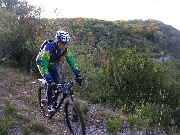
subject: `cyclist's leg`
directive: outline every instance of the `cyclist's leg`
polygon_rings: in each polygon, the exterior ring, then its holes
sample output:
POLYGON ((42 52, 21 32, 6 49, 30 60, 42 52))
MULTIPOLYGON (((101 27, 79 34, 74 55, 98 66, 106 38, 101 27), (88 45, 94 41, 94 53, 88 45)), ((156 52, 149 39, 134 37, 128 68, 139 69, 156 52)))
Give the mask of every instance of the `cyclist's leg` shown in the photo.
POLYGON ((60 83, 60 79, 58 69, 56 68, 52 70, 50 71, 52 72, 50 72, 53 79, 56 84, 59 84, 60 83))
POLYGON ((48 106, 52 105, 52 97, 53 93, 52 92, 52 88, 49 86, 47 86, 46 92, 47 94, 48 106))
MULTIPOLYGON (((48 103, 49 111, 54 111, 53 107, 51 106, 53 105, 52 100, 53 93, 52 88, 48 86, 47 89, 47 97, 48 103)), ((51 75, 53 80, 56 84, 60 82, 60 77, 59 76, 58 69, 56 68, 54 69, 50 69, 49 71, 51 75)))
MULTIPOLYGON (((58 69, 56 68, 50 71, 50 73, 53 79, 54 83, 59 84, 60 83, 60 76, 59 75, 58 69)), ((51 90, 51 95, 53 95, 53 91, 51 90)), ((52 98, 50 100, 51 100, 50 102, 52 104, 52 98)), ((55 101, 58 99, 55 99, 55 101)), ((51 96, 51 97, 53 97, 51 96)))

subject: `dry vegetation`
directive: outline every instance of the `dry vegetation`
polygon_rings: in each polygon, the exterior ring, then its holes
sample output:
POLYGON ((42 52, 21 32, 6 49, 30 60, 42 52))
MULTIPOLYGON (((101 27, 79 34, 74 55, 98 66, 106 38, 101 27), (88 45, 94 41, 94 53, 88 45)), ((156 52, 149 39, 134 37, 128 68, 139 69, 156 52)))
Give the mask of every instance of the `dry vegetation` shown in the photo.
MULTIPOLYGON (((57 135, 68 134, 68 131, 64 123, 63 117, 63 113, 61 111, 55 119, 55 117, 50 120, 42 116, 42 114, 39 109, 37 97, 37 93, 38 85, 31 83, 38 79, 33 78, 18 70, 5 67, 0 67, 0 120, 1 118, 0 125, 0 135, 12 134, 12 135, 16 134, 21 135, 45 135, 43 134, 57 135)), ((93 134, 93 132, 107 132, 106 127, 106 120, 110 119, 110 124, 111 124, 113 116, 111 111, 108 111, 98 105, 90 105, 83 101, 81 103, 83 107, 81 109, 84 116, 87 127, 88 132, 92 132, 89 134, 93 134)), ((117 128, 110 125, 110 130, 114 131, 117 128)))
POLYGON ((19 132, 16 134, 30 134, 28 133, 34 134, 34 132, 38 134, 51 133, 57 131, 53 131, 53 128, 51 129, 50 123, 42 117, 39 110, 38 111, 37 96, 36 98, 37 92, 37 86, 31 84, 32 80, 29 76, 27 76, 20 71, 11 69, 9 68, 0 68, 0 75, 1 73, 0 79, 1 89, 0 87, 1 111, 1 119, 3 119, 2 123, 3 124, 6 131, 6 129, 13 134, 15 132, 19 132), (8 112, 10 113, 5 113, 8 112), (6 123, 8 122, 9 124, 6 123))

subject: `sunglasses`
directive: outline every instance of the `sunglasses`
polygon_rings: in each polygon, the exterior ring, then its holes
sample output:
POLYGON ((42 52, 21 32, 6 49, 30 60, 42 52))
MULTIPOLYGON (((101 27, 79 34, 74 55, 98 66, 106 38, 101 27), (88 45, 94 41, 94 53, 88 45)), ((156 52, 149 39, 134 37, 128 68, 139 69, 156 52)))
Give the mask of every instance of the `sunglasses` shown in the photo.
POLYGON ((60 41, 59 43, 63 45, 67 45, 67 42, 60 41))

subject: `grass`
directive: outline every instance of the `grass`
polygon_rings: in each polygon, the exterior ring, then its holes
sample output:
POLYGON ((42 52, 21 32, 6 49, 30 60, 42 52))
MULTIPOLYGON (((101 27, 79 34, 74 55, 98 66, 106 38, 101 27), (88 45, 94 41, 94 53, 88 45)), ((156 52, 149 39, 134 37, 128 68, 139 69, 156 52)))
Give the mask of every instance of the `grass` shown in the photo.
MULTIPOLYGON (((14 125, 21 128, 25 135, 31 135, 29 134, 40 135, 48 134, 53 133, 62 132, 59 128, 57 132, 51 130, 55 127, 60 128, 56 125, 58 121, 61 124, 63 118, 58 118, 57 122, 52 121, 42 120, 40 113, 38 108, 37 93, 37 84, 30 84, 33 80, 29 76, 24 74, 17 70, 9 68, 0 68, 0 86, 1 84, 0 91, 0 135, 8 135, 9 129, 13 128, 14 125), (40 116, 35 116, 39 114, 40 116)), ((98 105, 96 113, 89 115, 92 117, 87 117, 91 109, 89 105, 85 103, 80 109, 82 113, 85 118, 85 122, 87 126, 91 126, 89 122, 90 119, 93 119, 101 121, 107 121, 106 125, 107 131, 111 134, 115 134, 123 129, 123 124, 125 120, 122 116, 124 115, 120 112, 112 113, 114 111, 107 111, 102 105, 98 105)), ((153 130, 148 128, 152 120, 157 120, 154 111, 158 112, 160 110, 155 106, 150 105, 148 106, 144 106, 144 108, 140 108, 137 114, 129 114, 126 116, 126 120, 130 125, 131 130, 153 130)), ((167 128, 170 135, 179 132, 179 127, 173 126, 167 128)), ((100 125, 97 123, 92 123, 97 127, 100 125)), ((76 98, 78 99, 78 96, 82 96, 77 94, 76 98)), ((110 110, 110 107, 106 107, 110 110)), ((155 124, 151 127, 156 126, 155 124)), ((166 115, 163 117, 167 117, 166 115)))
POLYGON ((81 113, 84 115, 86 115, 88 113, 89 109, 88 105, 85 104, 84 106, 80 108, 81 113))
POLYGON ((24 134, 28 135, 31 134, 39 134, 43 135, 45 134, 49 134, 49 132, 43 122, 40 122, 33 118, 28 114, 29 112, 28 107, 35 108, 36 111, 37 107, 37 98, 32 95, 36 95, 37 87, 31 85, 31 80, 32 80, 29 76, 22 73, 18 70, 9 68, 4 68, 0 67, 0 84, 2 85, 0 89, 0 135, 9 135, 10 130, 14 128, 20 128, 24 134), (24 103, 25 107, 22 107, 24 103))
MULTIPOLYGON (((62 133, 63 131, 63 127, 59 127, 56 123, 63 123, 64 121, 63 116, 59 115, 58 116, 56 122, 52 121, 55 119, 49 120, 46 118, 42 118, 42 114, 39 110, 39 106, 37 98, 38 86, 39 85, 30 83, 36 81, 29 76, 25 74, 20 72, 19 70, 8 68, 1 68, 0 66, 0 73, 2 73, 0 77, 0 84, 3 84, 3 87, 0 88, 0 112, 3 111, 2 112, 3 116, 1 116, 1 112, 0 115, 0 135, 8 135, 10 130, 14 128, 15 127, 20 128, 25 135, 32 135, 30 134, 36 135, 53 134, 62 133)), ((87 113, 88 109, 88 105, 82 108, 83 113, 87 113)))
POLYGON ((15 108, 12 104, 11 105, 9 101, 5 101, 5 106, 4 104, 3 110, 4 114, 9 117, 16 117, 17 116, 17 112, 18 112, 17 108, 15 108))
POLYGON ((8 135, 8 128, 6 122, 3 121, 5 120, 1 120, 0 125, 0 135, 8 135))
POLYGON ((28 124, 24 126, 24 133, 25 135, 29 135, 31 133, 32 135, 32 131, 34 134, 39 134, 37 133, 42 134, 46 134, 46 127, 41 123, 37 121, 34 122, 29 124, 28 124))
POLYGON ((9 128, 12 124, 13 123, 15 122, 14 118, 16 118, 17 114, 17 109, 13 106, 11 105, 9 101, 5 101, 4 103, 5 103, 2 109, 2 114, 1 118, 2 116, 0 123, 0 134, 4 135, 8 135, 8 130, 9 128))
POLYGON ((25 135, 34 134, 38 133, 44 135, 42 134, 46 134, 48 132, 44 124, 37 121, 32 121, 28 118, 25 118, 27 117, 23 115, 19 113, 18 114, 18 109, 12 104, 8 101, 5 101, 3 106, 2 111, 3 116, 1 116, 0 127, 0 135, 9 135, 8 130, 15 127, 21 127, 25 135))

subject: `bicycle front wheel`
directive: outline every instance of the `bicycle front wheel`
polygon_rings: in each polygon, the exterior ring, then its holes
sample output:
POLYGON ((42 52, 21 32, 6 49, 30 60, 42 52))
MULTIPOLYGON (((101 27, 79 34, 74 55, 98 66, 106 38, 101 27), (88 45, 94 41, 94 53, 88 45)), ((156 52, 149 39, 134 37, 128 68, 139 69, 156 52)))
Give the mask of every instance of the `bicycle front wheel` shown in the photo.
POLYGON ((67 125, 67 126, 72 134, 77 135, 85 135, 85 126, 83 118, 79 108, 78 107, 75 101, 68 101, 70 100, 66 101, 64 109, 65 113, 65 121, 67 125))
POLYGON ((46 96, 46 87, 45 86, 43 87, 39 87, 38 96, 39 103, 41 111, 42 112, 44 116, 49 117, 51 116, 49 115, 47 109, 48 111, 48 106, 46 96))

